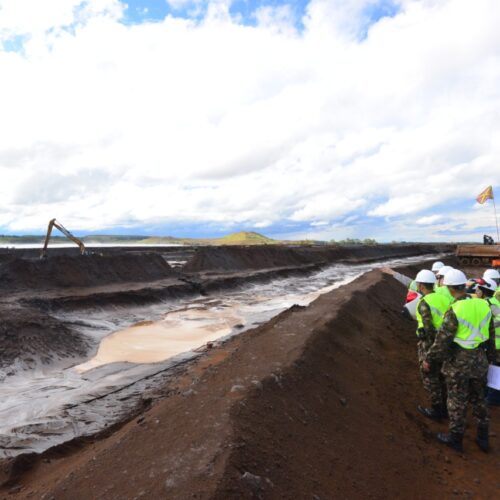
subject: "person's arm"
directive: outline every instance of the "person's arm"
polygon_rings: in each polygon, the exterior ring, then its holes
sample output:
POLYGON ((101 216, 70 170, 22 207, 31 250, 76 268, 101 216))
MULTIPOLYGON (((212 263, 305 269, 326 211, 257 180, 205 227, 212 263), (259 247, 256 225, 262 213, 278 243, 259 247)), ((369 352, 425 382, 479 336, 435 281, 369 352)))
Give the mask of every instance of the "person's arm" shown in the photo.
POLYGON ((418 332, 425 337, 431 336, 433 339, 436 332, 434 327, 432 315, 430 307, 425 300, 420 300, 418 307, 418 311, 422 317, 423 327, 424 332, 418 332))
POLYGON ((486 351, 488 360, 490 364, 495 363, 496 359, 496 344, 494 319, 492 315, 489 326, 489 338, 487 342, 487 347, 486 351))
POLYGON ((413 280, 410 278, 400 273, 396 272, 393 274, 394 278, 400 282, 408 288, 410 284, 411 284, 413 280))

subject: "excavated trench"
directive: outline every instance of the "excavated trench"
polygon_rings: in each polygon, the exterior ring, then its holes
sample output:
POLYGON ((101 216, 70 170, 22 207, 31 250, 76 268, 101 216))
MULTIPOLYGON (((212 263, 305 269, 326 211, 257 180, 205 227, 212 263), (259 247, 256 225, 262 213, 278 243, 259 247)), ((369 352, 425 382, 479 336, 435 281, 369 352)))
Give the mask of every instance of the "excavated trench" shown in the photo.
MULTIPOLYGON (((144 405, 144 401, 159 397, 171 378, 184 369, 186 362, 199 357, 207 345, 211 346, 268 321, 279 313, 296 304, 305 306, 323 294, 382 264, 333 264, 309 275, 295 276, 301 268, 287 268, 292 277, 268 280, 273 274, 269 272, 267 282, 243 285, 245 274, 217 276, 216 280, 229 279, 231 284, 227 290, 218 285, 209 293, 144 305, 140 303, 133 306, 110 302, 101 309, 80 307, 73 310, 52 308, 49 325, 53 326, 44 332, 45 346, 38 338, 38 354, 44 354, 39 360, 32 351, 26 359, 28 341, 22 352, 11 365, 4 359, 0 406, 0 454, 6 458, 33 452, 40 453, 49 448, 82 436, 90 436, 128 417, 144 405), (71 353, 59 352, 57 346, 70 338, 76 347, 81 342, 88 345, 86 356, 76 349, 71 353)), ((148 266, 141 262, 141 266, 162 280, 166 277, 156 274, 157 269, 168 274, 168 280, 176 273, 155 258, 147 258, 148 266)), ((98 278, 110 280, 113 287, 122 279, 119 270, 126 269, 119 265, 98 278)), ((22 290, 22 302, 34 304, 52 292, 39 291, 39 297, 28 296, 22 290)), ((65 276, 69 293, 75 298, 73 277, 65 276)), ((422 257, 392 260, 393 265, 411 262, 422 257)), ((199 278, 199 283, 210 283, 209 277, 199 278)), ((32 270, 25 278, 32 280, 36 273, 32 270)), ((54 299, 60 294, 61 284, 54 299)), ((4 311, 14 306, 10 303, 4 311)))
POLYGON ((0 469, 5 484, 0 491, 6 498, 109 499, 125 498, 226 499, 264 498, 275 499, 320 498, 497 498, 499 489, 498 411, 492 410, 492 452, 486 455, 476 447, 472 420, 465 436, 465 455, 456 454, 436 442, 432 434, 447 427, 430 421, 416 412, 416 405, 426 401, 417 370, 414 325, 400 314, 400 304, 406 289, 394 279, 374 269, 341 288, 321 295, 307 307, 294 306, 244 335, 236 335, 202 355, 164 386, 164 395, 137 418, 94 439, 79 440, 35 456, 6 461, 0 469))

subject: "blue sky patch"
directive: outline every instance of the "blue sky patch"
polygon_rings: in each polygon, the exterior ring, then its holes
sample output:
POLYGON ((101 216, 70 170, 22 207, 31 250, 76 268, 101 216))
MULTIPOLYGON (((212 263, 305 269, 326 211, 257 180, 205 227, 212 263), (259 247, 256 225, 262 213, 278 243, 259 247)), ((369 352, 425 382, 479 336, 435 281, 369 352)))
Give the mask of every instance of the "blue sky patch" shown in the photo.
POLYGON ((137 24, 150 21, 162 21, 168 14, 172 12, 169 6, 165 0, 123 0, 122 3, 126 4, 127 8, 125 11, 125 23, 130 24, 137 24))
MULTIPOLYGON (((178 8, 172 8, 166 0, 122 0, 122 2, 128 6, 125 12, 124 22, 127 24, 139 24, 143 22, 162 21, 168 15, 185 18, 202 18, 206 11, 206 7, 208 2, 204 1, 197 5, 196 1, 188 2, 183 6, 178 8), (201 7, 198 11, 197 7, 201 7)), ((237 17, 243 25, 256 25, 255 13, 259 8, 268 6, 276 8, 281 6, 288 5, 297 21, 297 28, 301 27, 301 20, 305 13, 309 0, 293 0, 289 1, 279 0, 234 0, 231 5, 230 10, 231 15, 237 17)))
POLYGON ((388 17, 395 17, 400 12, 400 8, 393 0, 380 0, 380 1, 366 6, 362 13, 362 19, 363 19, 359 35, 360 39, 364 40, 367 36, 370 28, 372 26, 382 19, 388 17))
POLYGON ((5 40, 1 41, 3 51, 8 52, 22 52, 24 48, 24 43, 30 38, 26 35, 17 35, 5 40))

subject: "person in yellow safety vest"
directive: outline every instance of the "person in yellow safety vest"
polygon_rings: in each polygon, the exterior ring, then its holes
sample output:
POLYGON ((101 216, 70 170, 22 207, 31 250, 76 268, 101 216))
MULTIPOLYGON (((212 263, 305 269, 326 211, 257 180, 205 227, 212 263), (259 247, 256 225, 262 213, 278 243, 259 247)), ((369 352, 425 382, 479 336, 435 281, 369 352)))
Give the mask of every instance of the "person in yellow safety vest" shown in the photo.
POLYGON ((488 361, 494 359, 495 355, 494 335, 495 331, 489 304, 484 299, 468 297, 465 290, 467 280, 463 272, 455 269, 446 273, 443 284, 447 286, 455 300, 448 311, 423 364, 423 369, 429 372, 434 364, 443 362, 442 372, 446 378, 447 392, 447 407, 449 418, 449 433, 437 433, 437 440, 458 451, 463 451, 463 436, 465 431, 467 406, 470 401, 473 408, 473 414, 478 422, 476 441, 481 450, 487 452, 489 448, 489 416, 485 396, 486 379, 488 370, 488 361))
POLYGON ((437 277, 438 281, 435 287, 435 292, 442 295, 446 297, 450 303, 454 301, 453 297, 449 291, 448 287, 443 285, 443 281, 445 276, 447 272, 453 269, 451 266, 444 266, 437 272, 437 277))
MULTIPOLYGON (((437 261, 433 263, 432 268, 432 272, 437 276, 438 273, 441 268, 446 267, 441 261, 437 261)), ((408 286, 408 291, 418 292, 418 288, 416 279, 412 280, 408 286)))
POLYGON ((499 289, 500 283, 500 274, 498 270, 494 269, 488 269, 484 272, 483 277, 483 279, 489 278, 494 280, 497 285, 497 290, 495 295, 497 299, 500 299, 500 287, 499 289))
MULTIPOLYGON (((495 329, 495 346, 496 350, 495 365, 500 367, 500 302, 494 295, 498 288, 496 282, 492 279, 488 278, 484 278, 484 285, 479 285, 476 292, 479 298, 482 298, 488 302, 493 317, 493 321, 495 329)), ((487 403, 491 406, 500 406, 500 391, 489 387, 487 389, 487 403)))
POLYGON ((444 378, 441 374, 441 364, 435 363, 430 371, 423 371, 422 364, 427 356, 429 348, 433 345, 436 333, 442 324, 445 314, 450 305, 450 301, 443 295, 434 292, 434 285, 436 281, 436 277, 432 271, 422 269, 416 276, 418 291, 422 296, 418 303, 416 310, 417 328, 417 350, 420 372, 423 385, 430 397, 432 407, 417 406, 418 411, 428 418, 438 421, 447 416, 446 405, 446 394, 444 378))

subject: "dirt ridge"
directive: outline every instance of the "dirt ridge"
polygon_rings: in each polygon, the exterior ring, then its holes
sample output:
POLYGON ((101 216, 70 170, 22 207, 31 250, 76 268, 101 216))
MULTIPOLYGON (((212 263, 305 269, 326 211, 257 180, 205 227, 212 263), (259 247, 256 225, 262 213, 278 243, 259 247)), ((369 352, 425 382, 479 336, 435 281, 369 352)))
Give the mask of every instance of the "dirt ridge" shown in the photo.
POLYGON ((150 252, 145 253, 123 253, 115 255, 87 254, 79 256, 59 255, 44 259, 32 259, 14 258, 7 261, 0 269, 0 288, 7 290, 60 288, 75 287, 85 287, 116 283, 139 282, 146 282, 168 278, 177 274, 159 254, 150 252))
POLYGON ((186 264, 182 270, 188 273, 201 272, 226 272, 272 268, 326 264, 334 262, 366 262, 379 259, 405 257, 447 251, 452 251, 449 245, 428 245, 424 244, 414 245, 394 245, 384 244, 386 245, 362 246, 332 246, 290 247, 266 245, 256 246, 245 246, 203 247, 196 250, 193 257, 186 264))

